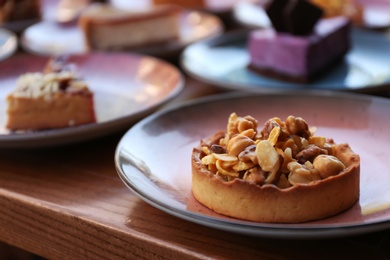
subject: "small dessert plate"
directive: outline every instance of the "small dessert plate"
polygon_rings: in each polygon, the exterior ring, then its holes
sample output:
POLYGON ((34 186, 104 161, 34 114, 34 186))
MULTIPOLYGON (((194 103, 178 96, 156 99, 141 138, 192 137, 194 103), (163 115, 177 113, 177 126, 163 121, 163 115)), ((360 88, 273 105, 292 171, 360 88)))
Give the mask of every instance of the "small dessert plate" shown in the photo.
MULTIPOLYGON (((44 55, 67 54, 77 54, 84 53, 88 51, 86 47, 84 38, 81 29, 73 23, 59 23, 52 20, 45 20, 30 27, 25 30, 21 37, 21 45, 26 51, 37 54, 44 55)), ((222 22, 219 18, 213 15, 202 12, 194 11, 183 11, 180 18, 180 39, 155 46, 128 49, 130 51, 150 55, 157 56, 162 58, 176 56, 184 49, 184 47, 199 40, 219 35, 223 33, 224 29, 222 22)))
POLYGON ((5 59, 9 57, 14 54, 18 46, 18 42, 17 37, 14 33, 6 29, 2 28, 0 28, 0 61, 5 59))
POLYGON ((196 223, 218 229, 243 234, 266 237, 295 239, 310 238, 326 238, 356 235, 390 228, 390 191, 388 187, 390 176, 388 169, 388 146, 390 146, 390 136, 388 132, 390 125, 390 100, 360 94, 325 91, 286 91, 285 93, 275 92, 264 95, 257 93, 231 92, 195 100, 160 111, 145 118, 132 127, 123 137, 116 148, 115 161, 118 174, 126 186, 144 201, 157 208, 177 217, 196 223), (260 129, 265 121, 273 117, 279 117, 284 120, 289 115, 299 116, 305 119, 309 125, 317 128, 316 135, 333 138, 336 143, 348 143, 361 158, 360 197, 358 202, 350 209, 338 215, 321 220, 297 224, 274 224, 245 221, 223 216, 213 212, 196 201, 191 192, 191 159, 192 149, 199 145, 200 141, 211 136, 220 130, 226 129, 227 120, 232 111, 241 116, 251 115, 258 120, 260 129))
POLYGON ((42 56, 34 56, 27 54, 16 55, 0 63, 0 148, 38 148, 73 143, 92 139, 126 129, 136 121, 150 113, 169 101, 182 91, 185 79, 177 68, 164 61, 148 56, 113 52, 111 53, 94 53, 70 56, 68 60, 76 66, 78 72, 85 80, 94 94, 95 111, 97 119, 96 123, 57 129, 37 131, 23 131, 11 132, 5 128, 7 107, 6 100, 7 95, 14 89, 17 78, 22 74, 29 72, 41 72, 49 58, 42 56))
POLYGON ((251 29, 243 30, 227 33, 222 36, 192 44, 183 51, 180 59, 181 65, 185 72, 191 76, 197 79, 219 87, 224 89, 237 90, 258 91, 262 92, 270 90, 303 89, 319 89, 338 90, 358 92, 376 92, 386 89, 390 81, 390 66, 388 60, 390 56, 390 39, 383 34, 363 29, 354 28, 351 33, 352 47, 343 60, 337 64, 330 70, 320 77, 307 84, 300 84, 269 78, 256 73, 248 68, 249 62, 249 54, 247 50, 247 39, 251 29))

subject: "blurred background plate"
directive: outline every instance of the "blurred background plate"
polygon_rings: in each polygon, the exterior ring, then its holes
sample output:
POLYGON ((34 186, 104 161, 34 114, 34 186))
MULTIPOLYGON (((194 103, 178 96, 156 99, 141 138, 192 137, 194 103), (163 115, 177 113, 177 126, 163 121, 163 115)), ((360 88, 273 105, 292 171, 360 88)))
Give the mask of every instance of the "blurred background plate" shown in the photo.
POLYGON ((388 187, 390 176, 388 169, 388 145, 390 145, 390 136, 388 132, 390 125, 390 100, 360 94, 325 91, 287 91, 283 93, 269 93, 265 95, 258 93, 246 93, 230 92, 226 94, 207 97, 155 113, 140 121, 127 132, 117 146, 115 161, 118 173, 126 185, 138 196, 151 205, 177 217, 213 228, 249 235, 278 238, 297 239, 341 237, 366 233, 390 228, 390 191, 388 187), (213 135, 218 131, 226 128, 229 115, 234 111, 240 116, 252 115, 259 123, 259 130, 269 118, 279 117, 283 120, 290 115, 299 116, 306 120, 309 125, 316 127, 316 135, 332 138, 336 143, 348 143, 361 159, 360 184, 360 197, 358 203, 348 210, 336 216, 317 221, 295 224, 276 224, 245 221, 227 217, 213 212, 196 201, 191 192, 191 156, 193 148, 199 145, 200 141, 213 135))
MULTIPOLYGON (((21 46, 27 51, 36 54, 44 55, 63 54, 78 54, 87 52, 82 32, 75 23, 60 23, 54 20, 48 19, 31 26, 24 31, 21 37, 21 46)), ((155 56, 163 58, 178 55, 186 46, 199 40, 220 35, 224 32, 224 27, 220 19, 214 15, 196 11, 183 11, 180 18, 180 38, 175 41, 171 41, 166 43, 148 47, 136 48, 129 49, 129 51, 155 56)))
POLYGON ((4 6, 9 5, 4 9, 10 9, 3 12, 6 17, 11 17, 11 19, 5 18, 5 22, 0 23, 0 27, 7 29, 14 32, 19 35, 21 33, 27 28, 32 25, 38 22, 51 16, 57 5, 60 0, 39 0, 38 8, 37 9, 34 0, 30 0, 28 1, 2 1, 4 6), (9 13, 7 12, 12 11, 9 13))
POLYGON ((27 28, 32 25, 40 21, 40 19, 31 19, 29 20, 25 20, 9 22, 2 24, 1 26, 6 29, 14 32, 19 34, 20 33, 27 28))
MULTIPOLYGON (((362 19, 361 24, 357 25, 359 26, 372 29, 381 29, 385 28, 390 27, 390 2, 386 0, 360 0, 362 8, 362 19)), ((232 15, 235 20, 240 24, 246 27, 254 28, 261 27, 266 27, 270 26, 270 22, 268 17, 263 7, 268 0, 262 0, 258 3, 248 2, 240 2, 235 5, 232 11, 232 15)))
POLYGON ((59 129, 36 131, 29 131, 11 132, 5 128, 6 118, 6 96, 14 89, 17 78, 23 73, 32 72, 41 72, 49 58, 24 54, 16 55, 0 63, 0 148, 36 148, 66 144, 87 140, 127 129, 131 124, 160 107, 181 92, 184 84, 184 80, 179 70, 168 63, 152 57, 125 53, 91 53, 83 55, 77 55, 69 57, 69 62, 74 63, 79 73, 86 81, 90 88, 94 93, 95 108, 97 119, 97 123, 59 129))
POLYGON ((180 61, 182 67, 187 74, 197 79, 224 89, 254 91, 276 90, 319 89, 337 90, 372 93, 380 91, 387 90, 390 82, 390 65, 389 61, 390 53, 390 38, 381 33, 355 28, 351 32, 352 44, 352 48, 342 61, 336 65, 329 71, 320 77, 307 84, 300 84, 287 82, 269 78, 258 74, 247 68, 249 61, 249 54, 247 50, 247 37, 251 29, 227 33, 219 37, 192 44, 183 51, 180 61))
POLYGON ((14 54, 18 47, 18 41, 16 36, 15 33, 3 28, 0 28, 0 61, 5 59, 9 57, 13 54, 14 54))

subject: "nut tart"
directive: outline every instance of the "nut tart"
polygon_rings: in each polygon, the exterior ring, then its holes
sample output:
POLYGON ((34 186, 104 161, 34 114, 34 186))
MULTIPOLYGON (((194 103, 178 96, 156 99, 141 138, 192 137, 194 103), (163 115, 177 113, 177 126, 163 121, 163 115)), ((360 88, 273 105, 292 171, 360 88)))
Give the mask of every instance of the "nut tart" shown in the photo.
POLYGON ((257 130, 258 124, 257 120, 251 116, 240 117, 233 112, 228 119, 227 130, 218 132, 213 136, 201 142, 199 146, 193 149, 192 156, 192 192, 198 201, 215 212, 228 216, 240 219, 259 222, 278 223, 297 223, 323 219, 341 213, 354 205, 359 198, 360 164, 360 158, 358 154, 354 153, 348 144, 337 144, 331 139, 314 135, 314 128, 310 128, 305 120, 299 117, 289 116, 284 121, 276 117, 266 121, 261 131, 257 130))
POLYGON ((7 120, 6 127, 12 131, 23 130, 38 130, 69 127, 96 122, 94 107, 93 93, 86 84, 75 72, 71 64, 66 64, 62 58, 56 58, 49 61, 43 72, 27 73, 20 76, 16 84, 14 91, 7 96, 7 120))

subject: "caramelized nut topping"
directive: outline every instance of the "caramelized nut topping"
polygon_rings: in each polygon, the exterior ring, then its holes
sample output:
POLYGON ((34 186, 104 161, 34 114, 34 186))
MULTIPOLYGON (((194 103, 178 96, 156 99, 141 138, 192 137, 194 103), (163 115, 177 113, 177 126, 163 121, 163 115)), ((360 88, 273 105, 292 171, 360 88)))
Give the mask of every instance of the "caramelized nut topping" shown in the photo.
POLYGON ((203 144, 204 156, 201 161, 212 172, 226 181, 230 181, 239 178, 257 185, 273 184, 283 189, 293 185, 306 184, 336 175, 345 170, 345 165, 332 154, 333 140, 329 140, 322 136, 315 136, 304 119, 299 117, 289 116, 283 121, 277 117, 267 120, 262 128, 261 132, 257 131, 258 121, 251 116, 240 117, 234 113, 229 116, 226 134, 220 138, 217 144, 203 144))

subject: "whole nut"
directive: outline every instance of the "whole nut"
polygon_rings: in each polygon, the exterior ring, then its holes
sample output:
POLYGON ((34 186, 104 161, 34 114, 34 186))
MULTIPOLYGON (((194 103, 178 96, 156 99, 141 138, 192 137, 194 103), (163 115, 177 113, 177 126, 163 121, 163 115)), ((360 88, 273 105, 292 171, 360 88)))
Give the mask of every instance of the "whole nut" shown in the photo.
POLYGON ((256 143, 250 138, 244 135, 239 134, 237 135, 236 135, 230 139, 227 145, 227 151, 229 155, 232 155, 237 156, 247 147, 256 143))

